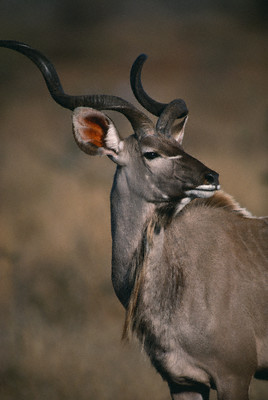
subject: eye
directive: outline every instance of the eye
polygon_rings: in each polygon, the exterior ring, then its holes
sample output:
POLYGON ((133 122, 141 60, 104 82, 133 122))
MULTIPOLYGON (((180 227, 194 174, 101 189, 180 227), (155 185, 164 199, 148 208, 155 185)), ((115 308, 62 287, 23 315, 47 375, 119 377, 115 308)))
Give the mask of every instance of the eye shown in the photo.
POLYGON ((161 156, 157 153, 155 152, 147 152, 142 155, 148 160, 152 160, 158 157, 159 157, 161 156))

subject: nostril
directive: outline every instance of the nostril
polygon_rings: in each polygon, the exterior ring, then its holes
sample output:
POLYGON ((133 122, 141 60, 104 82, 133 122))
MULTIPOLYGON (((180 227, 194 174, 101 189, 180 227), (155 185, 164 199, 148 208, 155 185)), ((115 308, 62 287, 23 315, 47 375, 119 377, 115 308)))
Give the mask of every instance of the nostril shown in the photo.
POLYGON ((218 185, 219 181, 218 183, 218 174, 216 173, 210 172, 205 175, 205 182, 208 184, 218 185))

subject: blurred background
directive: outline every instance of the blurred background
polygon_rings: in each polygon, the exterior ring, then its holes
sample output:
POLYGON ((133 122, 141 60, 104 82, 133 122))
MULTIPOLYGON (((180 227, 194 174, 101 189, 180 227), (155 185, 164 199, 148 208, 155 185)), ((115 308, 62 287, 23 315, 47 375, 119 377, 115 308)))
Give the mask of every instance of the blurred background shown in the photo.
MULTIPOLYGON (((120 343, 124 312, 113 291, 110 279, 111 244, 109 210, 109 193, 115 166, 107 159, 87 156, 78 149, 72 137, 70 112, 59 107, 50 97, 39 71, 27 58, 13 51, 0 48, 0 133, 1 137, 0 180, 1 189, 0 216, 0 399, 51 400, 119 399, 130 400, 169 400, 168 390, 137 345, 120 343)), ((24 41, 43 52, 56 66, 66 92, 72 94, 104 93, 120 96, 136 104, 129 83, 129 73, 132 62, 142 51, 149 56, 143 71, 144 87, 153 98, 165 103, 181 96, 186 100, 190 115, 185 141, 185 150, 218 172, 223 189, 234 196, 239 203, 258 216, 268 214, 267 199, 268 170, 267 159, 267 128, 268 122, 267 85, 267 24, 268 2, 264 0, 155 0, 143 1, 37 0, 0 0, 0 38, 24 41)), ((268 399, 268 383, 253 381, 251 390, 252 400, 268 399)), ((110 112, 123 137, 131 133, 130 126, 123 116, 110 112)))

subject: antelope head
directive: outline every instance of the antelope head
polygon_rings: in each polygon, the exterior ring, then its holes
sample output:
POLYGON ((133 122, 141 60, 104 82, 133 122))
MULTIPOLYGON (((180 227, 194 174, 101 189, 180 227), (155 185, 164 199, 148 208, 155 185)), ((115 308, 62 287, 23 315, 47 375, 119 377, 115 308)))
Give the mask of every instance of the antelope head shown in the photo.
POLYGON ((31 59, 37 66, 43 75, 50 93, 54 100, 63 107, 74 111, 73 118, 73 130, 75 139, 79 147, 89 155, 106 155, 118 165, 117 177, 125 181, 129 188, 148 202, 156 203, 163 202, 176 202, 184 204, 196 197, 206 198, 211 196, 219 189, 218 174, 205 166, 201 162, 187 154, 183 149, 182 144, 188 112, 185 102, 181 99, 177 99, 167 104, 157 102, 148 96, 141 85, 141 70, 146 59, 146 55, 140 55, 132 66, 130 79, 133 92, 140 104, 148 111, 159 118, 155 126, 147 116, 128 102, 116 96, 102 95, 91 95, 73 96, 65 94, 55 69, 48 59, 38 51, 25 44, 14 41, 0 41, 0 46, 16 50, 31 59), (113 122, 102 110, 114 110, 123 114, 131 123, 134 133, 125 139, 121 139, 113 122))
POLYGON ((129 118, 134 130, 134 134, 122 140, 112 120, 106 115, 92 108, 80 107, 75 109, 73 117, 73 129, 76 142, 83 151, 91 155, 106 155, 119 166, 117 175, 123 175, 126 182, 130 185, 132 190, 149 202, 157 203, 162 202, 177 202, 184 204, 196 197, 209 198, 219 187, 218 174, 208 168, 199 161, 186 153, 183 149, 182 145, 185 128, 188 117, 188 111, 185 103, 182 99, 177 99, 168 104, 159 103, 149 97, 144 90, 141 83, 141 68, 147 56, 141 54, 133 64, 130 77, 132 89, 138 101, 150 112, 159 117, 156 126, 142 113, 131 106, 135 118, 129 118), (180 120, 176 124, 175 120, 180 120))

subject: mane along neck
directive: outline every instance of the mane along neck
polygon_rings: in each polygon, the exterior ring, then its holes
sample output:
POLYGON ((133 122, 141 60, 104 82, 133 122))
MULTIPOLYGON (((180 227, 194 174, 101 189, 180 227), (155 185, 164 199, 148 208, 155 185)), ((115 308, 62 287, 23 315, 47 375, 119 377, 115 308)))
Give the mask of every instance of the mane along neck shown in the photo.
MULTIPOLYGON (((128 305, 126 309, 126 313, 125 322, 123 330, 122 339, 129 339, 133 332, 136 332, 142 342, 146 334, 146 324, 144 324, 144 317, 143 313, 144 309, 142 295, 145 283, 147 269, 151 262, 159 262, 154 250, 163 248, 165 229, 171 224, 176 212, 176 204, 168 203, 163 205, 158 206, 144 224, 141 241, 136 249, 129 267, 131 273, 131 277, 133 281, 132 289, 128 305)), ((181 269, 176 266, 171 266, 173 279, 168 291, 169 295, 177 298, 178 292, 181 291, 181 284, 183 281, 183 277, 181 269)), ((170 302, 175 304, 175 300, 170 302)))
POLYGON ((211 197, 207 199, 196 199, 189 203, 185 208, 197 207, 202 206, 212 208, 222 208, 230 212, 234 212, 239 215, 246 218, 251 218, 253 217, 251 213, 247 210, 246 209, 241 207, 237 201, 230 195, 226 193, 223 191, 219 190, 211 197))

